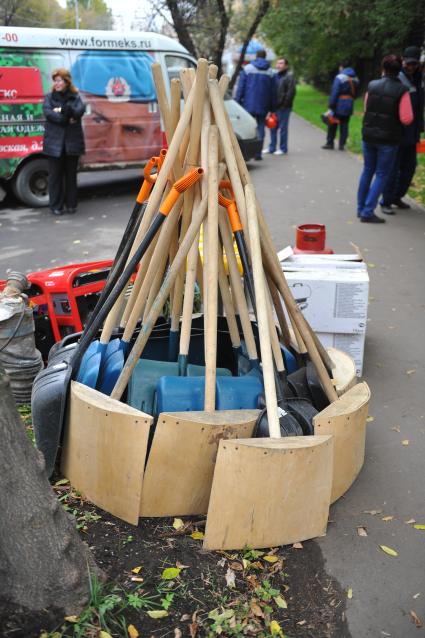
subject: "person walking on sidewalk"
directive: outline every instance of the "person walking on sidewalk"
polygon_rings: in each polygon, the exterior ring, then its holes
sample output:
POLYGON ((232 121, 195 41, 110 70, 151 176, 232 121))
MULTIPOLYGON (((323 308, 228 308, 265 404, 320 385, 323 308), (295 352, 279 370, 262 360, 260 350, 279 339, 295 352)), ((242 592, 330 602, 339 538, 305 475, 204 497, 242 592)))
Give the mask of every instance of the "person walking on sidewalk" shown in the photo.
POLYGON ((74 85, 69 71, 63 68, 59 68, 52 71, 53 86, 51 92, 46 95, 43 106, 43 111, 46 118, 43 151, 48 156, 49 172, 48 184, 49 196, 49 204, 52 214, 62 216, 64 204, 66 205, 66 212, 71 214, 76 212, 77 206, 77 167, 79 158, 85 151, 84 137, 81 122, 86 107, 74 85))
POLYGON ((410 205, 402 199, 406 194, 414 175, 417 164, 417 154, 416 145, 424 128, 424 93, 422 73, 420 67, 420 48, 415 46, 405 48, 403 59, 403 67, 400 72, 399 79, 408 91, 412 106, 414 118, 411 124, 403 128, 402 140, 399 147, 394 165, 384 190, 381 202, 381 209, 384 214, 395 215, 392 206, 402 209, 409 209, 410 205))
MULTIPOLYGON (((256 59, 242 70, 240 74, 236 95, 236 101, 257 120, 257 135, 263 143, 265 135, 265 117, 274 110, 274 102, 273 95, 274 93, 273 80, 274 73, 266 59, 266 52, 263 50, 258 50, 256 54, 256 59)), ((255 158, 257 160, 262 160, 261 150, 255 158)))
MULTIPOLYGON (((334 79, 329 100, 329 108, 332 112, 334 116, 339 122, 339 150, 343 151, 348 137, 349 127, 349 120, 353 112, 354 101, 357 96, 359 85, 359 81, 354 70, 348 61, 340 62, 338 75, 334 79)), ((322 148, 328 150, 333 150, 338 127, 337 123, 328 124, 327 139, 326 143, 322 148)))
POLYGON ((263 154, 270 153, 277 155, 287 154, 288 150, 288 134, 289 120, 296 92, 296 83, 294 75, 289 69, 288 59, 282 58, 277 60, 276 67, 277 72, 274 77, 275 103, 275 110, 278 120, 277 127, 270 129, 270 144, 268 148, 263 150, 263 154), (278 131, 280 136, 279 147, 277 150, 277 143, 278 131))
POLYGON ((394 55, 388 55, 383 58, 382 65, 382 77, 369 83, 365 99, 365 110, 362 129, 364 165, 359 184, 357 198, 357 214, 361 222, 374 223, 384 223, 385 219, 378 217, 374 212, 396 158, 397 150, 403 135, 403 126, 408 126, 413 120, 413 115, 407 87, 397 78, 401 68, 401 59, 394 55))

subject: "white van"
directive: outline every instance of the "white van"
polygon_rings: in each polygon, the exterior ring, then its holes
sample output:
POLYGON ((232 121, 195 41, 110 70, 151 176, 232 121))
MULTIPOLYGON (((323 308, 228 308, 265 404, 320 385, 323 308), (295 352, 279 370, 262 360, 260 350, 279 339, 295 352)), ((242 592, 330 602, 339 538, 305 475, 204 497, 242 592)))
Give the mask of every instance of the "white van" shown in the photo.
MULTIPOLYGON (((25 204, 35 207, 48 205, 47 174, 47 161, 42 152, 44 121, 42 107, 45 94, 51 90, 52 83, 51 74, 55 68, 63 67, 70 70, 74 82, 87 106, 83 122, 87 153, 81 157, 79 170, 90 170, 141 166, 151 156, 157 154, 163 143, 160 119, 151 69, 153 62, 160 62, 165 78, 177 77, 181 68, 196 66, 196 62, 179 42, 156 33, 43 29, 11 27, 0 27, 0 178, 6 185, 10 184, 16 196, 25 204)), ((256 122, 242 107, 229 97, 225 103, 245 158, 252 159, 262 145, 256 134, 256 122)))

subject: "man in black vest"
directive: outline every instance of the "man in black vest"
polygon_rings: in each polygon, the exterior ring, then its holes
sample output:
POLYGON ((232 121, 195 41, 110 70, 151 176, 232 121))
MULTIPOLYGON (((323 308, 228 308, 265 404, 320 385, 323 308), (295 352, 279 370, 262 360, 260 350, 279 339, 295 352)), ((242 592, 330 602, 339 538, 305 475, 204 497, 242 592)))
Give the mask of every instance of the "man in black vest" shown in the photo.
POLYGON ((357 199, 358 216, 361 222, 374 223, 384 223, 385 220, 375 215, 374 211, 392 168, 403 133, 403 125, 411 124, 413 117, 407 88, 403 84, 398 77, 401 67, 401 60, 394 55, 385 56, 382 62, 382 78, 369 83, 365 101, 366 110, 363 121, 362 136, 363 142, 364 167, 359 183, 357 199))
POLYGON ((414 118, 411 124, 403 128, 402 140, 399 146, 395 163, 383 193, 381 204, 381 211, 394 216, 395 212, 392 206, 402 209, 409 209, 410 205, 402 199, 407 192, 415 172, 417 163, 416 145, 424 128, 424 92, 420 67, 420 48, 415 46, 405 48, 403 59, 403 67, 399 75, 399 79, 408 90, 411 102, 414 118))

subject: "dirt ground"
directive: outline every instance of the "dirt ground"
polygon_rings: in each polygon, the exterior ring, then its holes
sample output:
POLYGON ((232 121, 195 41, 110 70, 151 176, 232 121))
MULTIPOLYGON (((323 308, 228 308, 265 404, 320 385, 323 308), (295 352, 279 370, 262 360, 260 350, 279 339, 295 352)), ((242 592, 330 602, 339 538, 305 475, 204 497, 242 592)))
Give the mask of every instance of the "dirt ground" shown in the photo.
POLYGON ((63 505, 75 519, 79 532, 92 551, 96 561, 107 577, 103 586, 93 581, 91 601, 79 616, 65 617, 61 610, 49 609, 36 613, 0 602, 0 637, 5 638, 22 638, 109 637, 141 638, 238 636, 324 638, 350 636, 345 621, 345 602, 348 595, 326 574, 320 549, 314 541, 304 542, 298 547, 271 548, 263 551, 207 552, 202 551, 202 535, 205 519, 140 519, 138 528, 127 524, 88 503, 63 480, 58 479, 54 488, 63 505))

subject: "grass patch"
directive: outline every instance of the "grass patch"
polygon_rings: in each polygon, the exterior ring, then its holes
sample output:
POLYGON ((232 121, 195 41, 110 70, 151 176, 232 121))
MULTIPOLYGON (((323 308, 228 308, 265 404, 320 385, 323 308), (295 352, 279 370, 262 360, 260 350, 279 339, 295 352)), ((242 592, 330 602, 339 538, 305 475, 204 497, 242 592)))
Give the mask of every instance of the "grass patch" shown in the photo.
MULTIPOLYGON (((325 131, 326 127, 322 122, 320 118, 321 113, 325 112, 328 107, 328 95, 321 92, 309 85, 305 84, 301 84, 297 86, 297 93, 294 105, 294 111, 299 115, 311 123, 325 131)), ((362 98, 355 100, 354 113, 350 120, 349 129, 349 136, 347 144, 347 148, 354 153, 361 154, 361 132, 363 112, 362 98)), ((418 166, 410 189, 408 194, 419 203, 425 206, 425 154, 418 154, 418 166)))

